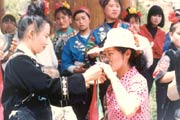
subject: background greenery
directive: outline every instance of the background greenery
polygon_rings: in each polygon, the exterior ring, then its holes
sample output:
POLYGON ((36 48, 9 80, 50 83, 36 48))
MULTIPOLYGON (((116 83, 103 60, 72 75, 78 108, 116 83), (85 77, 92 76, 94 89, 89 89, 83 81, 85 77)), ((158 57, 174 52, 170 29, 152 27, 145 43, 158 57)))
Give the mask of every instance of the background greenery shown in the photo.
POLYGON ((17 20, 21 17, 20 16, 24 14, 26 10, 27 6, 30 2, 30 0, 5 0, 5 14, 11 14, 15 16, 17 20))

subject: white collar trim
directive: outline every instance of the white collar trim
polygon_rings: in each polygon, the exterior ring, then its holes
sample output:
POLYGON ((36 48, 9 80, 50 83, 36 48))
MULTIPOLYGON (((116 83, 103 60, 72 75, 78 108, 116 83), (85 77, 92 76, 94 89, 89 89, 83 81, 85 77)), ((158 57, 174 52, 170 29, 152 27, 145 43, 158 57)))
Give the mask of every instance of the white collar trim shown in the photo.
POLYGON ((32 52, 24 43, 20 42, 18 46, 17 45, 17 49, 18 49, 24 52, 24 54, 36 60, 36 57, 32 52))

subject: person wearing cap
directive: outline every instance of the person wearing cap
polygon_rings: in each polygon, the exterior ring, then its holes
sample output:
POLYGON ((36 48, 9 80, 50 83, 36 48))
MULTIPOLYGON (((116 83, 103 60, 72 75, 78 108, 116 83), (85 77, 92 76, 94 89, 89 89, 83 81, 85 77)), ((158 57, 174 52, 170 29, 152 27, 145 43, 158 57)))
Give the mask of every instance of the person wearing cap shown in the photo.
MULTIPOLYGON (((121 16, 121 17, 124 21, 129 23, 131 27, 130 28, 132 32, 133 30, 133 32, 139 41, 142 48, 147 61, 147 69, 148 67, 149 69, 153 63, 153 57, 152 48, 150 43, 148 39, 145 37, 141 35, 140 35, 139 31, 140 33, 141 19, 141 12, 137 10, 135 10, 137 9, 133 7, 129 7, 124 11, 122 11, 121 16)), ((147 70, 147 71, 144 72, 143 75, 145 78, 147 75, 147 74, 148 69, 147 70)), ((149 92, 150 94, 150 89, 149 92)))
POLYGON ((90 40, 90 36, 91 32, 90 27, 90 12, 88 8, 84 6, 79 6, 81 7, 76 8, 74 13, 73 16, 73 20, 79 32, 74 36, 69 39, 68 40, 66 44, 63 49, 61 58, 62 62, 61 67, 61 72, 63 73, 67 73, 69 72, 71 74, 77 73, 81 73, 85 72, 86 68, 84 67, 85 63, 85 52, 87 44, 90 40))
POLYGON ((121 28, 113 28, 107 33, 107 37, 105 41, 104 45, 102 49, 104 53, 108 60, 108 64, 100 62, 101 63, 99 63, 111 83, 108 88, 106 92, 106 96, 107 112, 108 120, 114 120, 118 119, 129 120, 150 120, 149 101, 147 83, 146 79, 141 75, 141 73, 146 65, 146 61, 142 53, 138 42, 134 39, 134 35, 129 30, 121 28))
MULTIPOLYGON (((69 74, 81 73, 85 72, 87 69, 85 57, 86 53, 86 50, 89 42, 92 41, 91 37, 90 23, 90 19, 91 15, 89 10, 88 8, 84 6, 81 6, 76 8, 74 13, 73 16, 73 20, 76 26, 76 27, 79 31, 77 34, 69 39, 68 40, 65 46, 64 46, 61 59, 62 59, 61 69, 63 74, 67 75, 67 72, 71 73, 69 74)), ((88 88, 88 93, 87 98, 86 100, 79 103, 80 104, 73 105, 73 108, 79 120, 85 120, 88 112, 91 100, 92 94, 92 87, 90 86, 89 90, 88 88)), ((98 43, 97 41, 93 39, 93 41, 96 45, 98 43)), ((106 85, 106 82, 105 83, 106 85)))
MULTIPOLYGON (((90 39, 91 30, 90 29, 90 12, 88 8, 84 6, 80 6, 76 8, 73 14, 73 22, 74 22, 76 27, 79 31, 76 35, 72 37, 67 40, 66 44, 63 49, 61 59, 62 60, 61 67, 61 71, 63 75, 67 75, 68 76, 77 73, 83 73, 88 69, 86 68, 85 67, 85 52, 87 44, 90 39)), ((76 115, 78 120, 85 120, 88 110, 91 98, 90 88, 88 88, 87 91, 87 96, 86 100, 84 100, 75 104, 72 105, 72 107, 76 115)))

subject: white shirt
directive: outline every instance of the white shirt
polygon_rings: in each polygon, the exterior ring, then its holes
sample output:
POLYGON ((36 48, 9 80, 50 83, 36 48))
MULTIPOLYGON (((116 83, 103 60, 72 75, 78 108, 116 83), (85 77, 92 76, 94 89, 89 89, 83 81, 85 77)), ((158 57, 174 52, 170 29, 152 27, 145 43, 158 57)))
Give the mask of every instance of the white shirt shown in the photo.
POLYGON ((54 48, 51 40, 49 38, 48 40, 48 44, 44 50, 45 51, 41 51, 43 52, 37 54, 36 56, 37 60, 37 62, 47 67, 52 67, 57 68, 58 66, 58 62, 57 58, 55 54, 54 48))

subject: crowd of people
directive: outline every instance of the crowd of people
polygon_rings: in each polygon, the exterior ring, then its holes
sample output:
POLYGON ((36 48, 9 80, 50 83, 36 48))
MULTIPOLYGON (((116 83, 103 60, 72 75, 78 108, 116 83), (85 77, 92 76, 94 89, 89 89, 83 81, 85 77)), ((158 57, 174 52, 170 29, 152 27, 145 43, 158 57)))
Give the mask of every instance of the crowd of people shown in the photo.
POLYGON ((17 21, 13 15, 9 14, 4 15, 1 21, 1 29, 0 60, 1 67, 0 72, 0 96, 1 100, 0 109, 0 119, 9 120, 51 120, 53 115, 51 105, 62 107, 62 93, 68 91, 69 97, 67 105, 72 107, 75 114, 78 120, 90 120, 90 107, 93 96, 94 81, 98 81, 99 95, 104 115, 103 120, 150 120, 150 102, 149 97, 154 81, 156 88, 157 120, 176 120, 180 119, 180 83, 179 78, 180 64, 178 59, 180 58, 180 9, 175 9, 169 13, 168 19, 171 24, 168 34, 162 28, 165 24, 165 18, 163 10, 160 5, 153 5, 148 11, 146 24, 141 25, 141 11, 129 6, 126 10, 122 10, 122 8, 120 0, 98 0, 104 15, 104 22, 94 29, 90 29, 90 24, 93 17, 90 10, 87 6, 78 6, 73 12, 66 1, 56 3, 54 16, 55 23, 49 20, 48 13, 47 0, 35 0, 29 5, 25 14, 17 21), (67 86, 64 87, 64 79, 65 77, 67 86), (75 28, 71 24, 74 22, 75 28))

